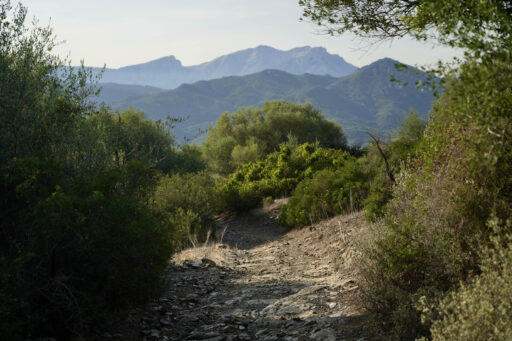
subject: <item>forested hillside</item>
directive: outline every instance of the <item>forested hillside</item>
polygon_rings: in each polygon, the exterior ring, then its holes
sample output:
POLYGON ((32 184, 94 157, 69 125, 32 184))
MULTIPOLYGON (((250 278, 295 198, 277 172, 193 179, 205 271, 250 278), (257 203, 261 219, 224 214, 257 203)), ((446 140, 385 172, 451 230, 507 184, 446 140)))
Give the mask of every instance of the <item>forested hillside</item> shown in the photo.
POLYGON ((426 81, 426 75, 411 67, 403 71, 399 71, 394 67, 399 62, 389 59, 382 59, 358 70, 349 76, 338 78, 308 74, 302 75, 293 75, 279 70, 268 70, 242 77, 229 77, 183 85, 174 90, 147 95, 131 96, 131 89, 127 88, 126 99, 119 100, 110 95, 112 86, 106 87, 106 94, 99 98, 115 109, 124 109, 130 106, 143 110, 153 119, 164 119, 168 114, 185 117, 189 114, 189 119, 179 126, 175 133, 180 137, 184 136, 195 137, 199 128, 206 129, 219 118, 221 113, 235 111, 240 107, 261 106, 265 101, 280 100, 312 104, 328 118, 340 124, 343 128, 350 144, 364 144, 368 142, 367 130, 387 138, 413 108, 423 119, 427 118, 434 97, 430 89, 418 90, 415 85, 417 81, 426 81), (401 82, 391 82, 392 77, 397 79, 401 82))

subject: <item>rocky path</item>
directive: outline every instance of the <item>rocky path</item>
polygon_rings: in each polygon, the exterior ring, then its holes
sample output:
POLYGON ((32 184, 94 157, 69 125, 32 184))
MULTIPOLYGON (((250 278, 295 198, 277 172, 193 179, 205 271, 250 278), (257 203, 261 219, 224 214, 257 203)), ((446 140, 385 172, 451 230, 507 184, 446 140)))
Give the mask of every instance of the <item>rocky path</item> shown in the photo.
POLYGON ((131 333, 122 332, 106 335, 112 338, 151 340, 325 340, 367 340, 364 328, 364 319, 355 299, 358 287, 352 262, 354 251, 353 241, 355 236, 366 228, 361 214, 336 217, 305 229, 288 231, 276 224, 279 202, 268 208, 259 210, 222 223, 225 229, 221 243, 187 250, 177 255, 168 269, 168 286, 162 296, 143 309, 132 312, 125 321, 131 333))

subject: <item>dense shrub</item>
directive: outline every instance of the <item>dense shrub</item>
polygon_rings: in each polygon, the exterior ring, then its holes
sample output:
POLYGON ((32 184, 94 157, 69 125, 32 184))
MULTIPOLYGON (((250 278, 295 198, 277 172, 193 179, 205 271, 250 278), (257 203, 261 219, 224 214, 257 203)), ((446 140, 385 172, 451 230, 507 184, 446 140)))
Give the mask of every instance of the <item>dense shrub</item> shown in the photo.
MULTIPOLYGON (((144 112, 131 108, 129 108, 120 113, 113 113, 108 110, 98 110, 87 117, 87 119, 82 126, 83 130, 88 129, 89 133, 97 140, 93 141, 87 140, 87 145, 83 147, 89 151, 102 155, 110 165, 117 166, 122 165, 132 160, 138 160, 156 168, 162 168, 161 163, 167 159, 172 151, 175 140, 173 134, 166 126, 165 122, 148 120, 144 112)), ((95 154, 93 157, 99 158, 95 154)))
POLYGON ((354 159, 348 159, 341 167, 335 170, 327 169, 318 171, 310 178, 304 179, 295 189, 287 204, 282 207, 279 222, 286 225, 296 227, 303 226, 342 213, 352 212, 361 209, 364 198, 367 196, 368 188, 368 183, 364 172, 360 164, 354 159))
POLYGON ((444 298, 438 306, 430 307, 424 307, 424 319, 431 320, 434 310, 438 316, 431 329, 432 335, 432 340, 507 340, 512 339, 512 252, 511 234, 501 237, 496 237, 491 247, 483 253, 483 262, 481 266, 482 274, 472 279, 466 284, 462 283, 461 287, 444 298))
POLYGON ((410 162, 416 155, 417 147, 421 140, 425 129, 426 123, 414 111, 401 122, 400 127, 393 132, 393 138, 388 141, 374 141, 368 146, 366 155, 362 159, 370 184, 370 193, 366 199, 364 205, 366 219, 371 222, 375 222, 384 216, 386 204, 392 199, 392 189, 395 184, 393 178, 399 173, 401 169, 409 167, 410 162), (389 169, 386 168, 385 161, 388 161, 389 169))
MULTIPOLYGON (((0 327, 2 339, 20 340, 50 337, 65 341, 77 335, 87 335, 93 325, 100 327, 109 313, 131 304, 143 302, 162 285, 163 271, 172 252, 172 240, 176 235, 175 225, 164 212, 153 209, 153 194, 159 172, 155 170, 174 148, 173 132, 166 130, 165 123, 146 120, 143 113, 131 109, 117 115, 104 108, 98 109, 88 101, 97 85, 84 68, 65 67, 66 62, 53 55, 52 50, 55 46, 50 28, 38 27, 30 29, 25 26, 26 9, 21 5, 14 8, 8 0, 0 1, 0 192, 0 274, 0 327)), ((198 155, 197 151, 185 149, 181 152, 198 155)))
POLYGON ((159 162, 156 168, 167 174, 178 173, 197 173, 205 170, 207 166, 199 147, 194 145, 186 144, 180 148, 172 147, 168 147, 164 156, 159 162))
POLYGON ((292 141, 297 144, 318 142, 321 147, 336 148, 346 148, 346 138, 339 125, 326 119, 309 104, 304 105, 281 101, 265 102, 262 109, 254 107, 241 109, 234 113, 225 113, 221 115, 215 126, 209 129, 207 138, 203 145, 204 155, 210 168, 214 171, 225 175, 234 171, 246 162, 262 160, 267 154, 278 151, 281 144, 292 141))
POLYGON ((243 210, 253 208, 261 205, 263 198, 270 197, 275 198, 290 195, 299 182, 306 178, 312 177, 315 172, 325 169, 335 169, 343 165, 350 156, 347 152, 337 149, 321 148, 317 144, 307 143, 299 146, 281 146, 279 152, 270 153, 263 161, 252 162, 242 166, 240 170, 232 174, 226 179, 220 182, 219 187, 222 201, 225 209, 243 210))
POLYGON ((0 208, 3 216, 1 227, 3 237, 0 241, 0 263, 2 275, 0 296, 6 297, 0 306, 2 336, 12 340, 51 335, 60 338, 65 338, 74 331, 80 331, 89 323, 100 321, 102 315, 110 309, 146 299, 160 284, 163 269, 171 252, 167 228, 148 209, 143 203, 148 182, 153 182, 154 172, 141 164, 133 162, 123 169, 105 169, 91 181, 83 181, 66 177, 58 163, 49 159, 22 158, 2 167, 0 188, 2 193, 0 208))
POLYGON ((416 157, 399 176, 382 222, 373 228, 361 263, 366 301, 370 311, 376 315, 385 332, 379 338, 409 340, 421 335, 429 337, 429 321, 419 324, 419 302, 434 302, 447 292, 459 289, 460 282, 466 282, 460 290, 441 303, 441 321, 434 323, 432 331, 434 339, 510 339, 510 291, 507 268, 509 247, 491 244, 491 225, 503 235, 510 235, 512 208, 512 68, 511 56, 512 36, 512 13, 509 1, 369 1, 340 1, 300 0, 305 15, 334 34, 350 31, 361 37, 390 39, 410 34, 421 42, 432 37, 436 43, 463 49, 463 57, 450 66, 440 63, 437 70, 447 76, 443 94, 435 106, 416 157), (482 249, 489 247, 496 249, 488 261, 482 261, 482 249), (473 281, 472 276, 481 272, 481 277, 473 281))
POLYGON ((170 176, 166 176, 161 179, 155 191, 152 201, 152 206, 162 217, 165 222, 173 227, 172 234, 169 236, 175 248, 182 248, 189 245, 204 241, 207 237, 208 232, 214 228, 214 215, 218 212, 219 208, 217 194, 214 181, 212 177, 206 173, 192 173, 178 174, 180 173, 170 176))
POLYGON ((461 69, 460 75, 449 84, 440 100, 435 105, 433 114, 416 158, 411 164, 409 169, 399 176, 384 220, 383 231, 366 254, 376 261, 364 269, 368 279, 366 295, 372 311, 403 339, 413 331, 428 335, 428 325, 419 326, 417 300, 421 297, 431 300, 456 287, 471 274, 480 271, 480 249, 488 245, 490 233, 488 223, 492 216, 497 216, 499 221, 506 222, 512 214, 512 165, 512 128, 510 123, 512 100, 510 63, 497 57, 484 63, 468 62, 461 69), (383 285, 393 286, 396 293, 393 304, 378 305, 384 299, 381 295, 383 285), (400 316, 410 316, 410 319, 394 319, 398 311, 405 312, 400 316))
POLYGON ((374 170, 371 170, 371 174, 367 175, 370 180, 370 185, 369 194, 364 203, 364 212, 366 220, 370 222, 376 222, 383 217, 386 211, 386 205, 393 198, 392 191, 393 184, 390 180, 387 175, 382 174, 382 172, 375 174, 374 170), (373 178, 370 176, 374 174, 373 178))

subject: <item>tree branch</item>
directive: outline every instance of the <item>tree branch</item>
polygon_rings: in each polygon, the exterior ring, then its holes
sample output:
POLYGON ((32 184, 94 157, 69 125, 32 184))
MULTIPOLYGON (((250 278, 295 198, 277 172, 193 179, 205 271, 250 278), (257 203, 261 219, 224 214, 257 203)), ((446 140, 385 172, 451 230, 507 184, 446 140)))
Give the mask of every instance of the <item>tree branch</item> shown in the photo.
POLYGON ((397 184, 393 173, 391 169, 390 168, 388 160, 380 145, 380 140, 376 136, 369 132, 366 132, 375 143, 385 163, 386 171, 387 174, 389 178, 393 184, 397 184))

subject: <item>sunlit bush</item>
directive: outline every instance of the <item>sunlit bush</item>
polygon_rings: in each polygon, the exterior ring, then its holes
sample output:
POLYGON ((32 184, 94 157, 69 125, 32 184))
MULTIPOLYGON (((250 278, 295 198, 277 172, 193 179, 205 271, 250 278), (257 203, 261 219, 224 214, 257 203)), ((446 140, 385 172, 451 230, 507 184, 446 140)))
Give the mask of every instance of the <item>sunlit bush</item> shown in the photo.
POLYGON ((304 179, 297 187, 294 191, 287 204, 282 207, 279 222, 286 225, 297 227, 306 225, 339 214, 352 212, 361 209, 364 198, 366 198, 368 190, 368 182, 365 173, 358 162, 353 159, 348 159, 341 167, 336 170, 328 169, 318 171, 309 179, 304 179))
MULTIPOLYGON (((405 338, 413 331, 418 335, 428 336, 429 324, 421 325, 419 321, 418 300, 423 296, 428 302, 455 288, 471 274, 481 272, 481 249, 488 246, 491 232, 488 226, 489 219, 495 215, 501 221, 506 221, 512 214, 512 175, 512 127, 510 123, 510 110, 512 102, 510 63, 497 58, 484 66, 469 62, 462 67, 459 76, 446 88, 442 98, 436 103, 424 139, 421 143, 416 157, 397 179, 393 192, 393 198, 387 205, 382 225, 382 231, 365 254, 370 260, 362 270, 366 277, 365 292, 370 311, 381 321, 386 321, 386 330, 394 332, 395 338, 405 338), (380 302, 391 302, 395 291, 395 303, 385 304, 380 302)), ((504 227, 503 233, 510 233, 510 228, 504 227)))
POLYGON ((262 204, 262 199, 266 197, 276 198, 290 195, 299 182, 306 178, 312 177, 315 172, 325 169, 335 169, 343 165, 350 156, 347 152, 337 149, 322 148, 312 143, 307 143, 299 146, 282 146, 279 151, 268 155, 264 161, 252 162, 242 166, 240 170, 232 174, 226 179, 220 182, 219 187, 222 202, 225 209, 244 210, 256 207, 262 204))

